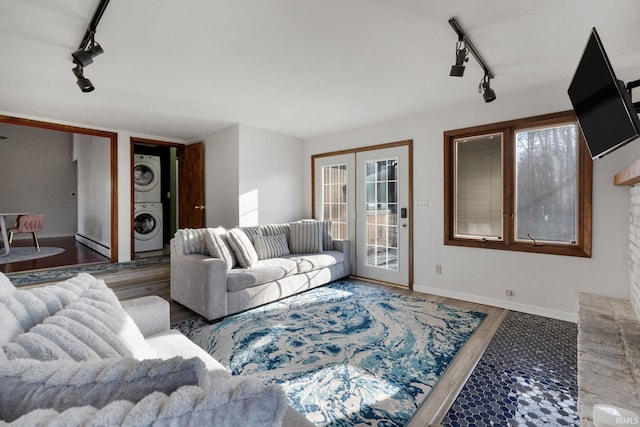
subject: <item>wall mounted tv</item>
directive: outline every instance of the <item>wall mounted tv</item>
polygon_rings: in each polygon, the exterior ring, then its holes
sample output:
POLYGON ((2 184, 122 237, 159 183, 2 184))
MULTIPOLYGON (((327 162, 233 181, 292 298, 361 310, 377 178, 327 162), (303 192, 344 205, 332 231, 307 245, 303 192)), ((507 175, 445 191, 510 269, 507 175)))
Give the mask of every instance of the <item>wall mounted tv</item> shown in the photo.
POLYGON ((607 154, 640 136, 640 120, 631 98, 630 89, 627 91, 623 82, 617 79, 597 32, 594 27, 568 90, 568 94, 572 103, 588 148, 593 159, 601 157, 607 154))

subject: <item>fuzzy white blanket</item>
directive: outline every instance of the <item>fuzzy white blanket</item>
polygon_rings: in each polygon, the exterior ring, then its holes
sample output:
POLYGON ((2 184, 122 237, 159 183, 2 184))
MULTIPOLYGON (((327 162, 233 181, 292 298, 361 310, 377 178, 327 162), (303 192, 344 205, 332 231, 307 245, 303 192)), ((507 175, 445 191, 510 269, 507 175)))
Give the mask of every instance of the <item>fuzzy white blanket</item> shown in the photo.
POLYGON ((186 385, 194 385, 207 386, 212 385, 203 362, 199 358, 186 359, 175 357, 167 360, 151 359, 140 361, 131 358, 78 362, 72 362, 64 360, 41 362, 31 359, 18 359, 0 364, 0 419, 10 421, 35 409, 46 408, 63 411, 73 407, 89 405, 99 409, 116 400, 125 400, 136 403, 152 392, 172 393, 180 387, 186 385))
POLYGON ((116 426, 139 427, 147 426, 248 427, 273 427, 281 425, 287 406, 285 393, 279 385, 264 385, 254 377, 237 377, 222 380, 229 382, 228 386, 221 386, 205 389, 195 386, 184 386, 168 396, 159 392, 152 393, 136 404, 128 401, 116 401, 100 409, 89 406, 76 407, 60 412, 50 409, 35 410, 11 423, 0 422, 0 426, 30 427, 59 426, 116 426))

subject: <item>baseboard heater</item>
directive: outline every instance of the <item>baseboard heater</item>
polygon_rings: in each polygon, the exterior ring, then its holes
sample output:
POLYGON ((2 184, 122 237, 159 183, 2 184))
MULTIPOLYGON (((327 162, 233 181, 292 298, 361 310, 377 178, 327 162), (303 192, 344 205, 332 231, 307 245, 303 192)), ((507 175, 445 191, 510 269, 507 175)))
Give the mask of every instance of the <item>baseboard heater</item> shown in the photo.
POLYGON ((111 249, 103 244, 92 239, 79 233, 75 235, 76 241, 90 248, 104 256, 110 258, 111 256, 111 249))

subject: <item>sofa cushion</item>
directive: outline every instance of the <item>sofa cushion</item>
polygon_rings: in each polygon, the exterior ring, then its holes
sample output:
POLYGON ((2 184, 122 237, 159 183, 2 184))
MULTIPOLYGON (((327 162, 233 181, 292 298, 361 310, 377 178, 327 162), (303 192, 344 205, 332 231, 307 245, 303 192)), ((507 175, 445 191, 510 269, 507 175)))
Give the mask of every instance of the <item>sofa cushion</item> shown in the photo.
POLYGON ((35 409, 46 408, 62 411, 77 406, 90 405, 97 408, 101 408, 114 401, 122 399, 136 403, 152 392, 172 393, 180 387, 186 385, 208 385, 207 372, 203 362, 197 358, 185 360, 179 356, 168 360, 151 359, 140 361, 130 358, 79 362, 57 361, 41 362, 30 359, 20 359, 4 363, 0 367, 0 420, 11 421, 35 409))
POLYGON ((344 261, 344 254, 339 251, 327 251, 327 252, 311 254, 297 255, 289 257, 289 260, 295 261, 297 273, 305 273, 334 265, 344 261))
POLYGON ((187 359, 196 357, 203 361, 210 377, 231 377, 230 371, 204 350, 193 342, 180 332, 174 329, 170 329, 147 338, 147 342, 152 346, 157 353, 157 357, 161 359, 170 359, 177 356, 187 359))
POLYGON ((323 235, 324 227, 323 223, 315 220, 304 220, 290 223, 290 250, 292 254, 298 254, 317 253, 322 252, 323 235))
POLYGON ((290 251, 285 234, 278 234, 280 235, 269 236, 257 235, 253 236, 253 243, 258 255, 258 259, 261 260, 280 257, 290 255, 290 251))
POLYGON ((229 246, 225 237, 227 231, 221 227, 216 228, 209 228, 204 236, 207 249, 211 257, 213 257, 222 259, 226 264, 228 269, 233 268, 237 263, 237 261, 233 251, 229 246))
POLYGON ((229 271, 227 275, 227 287, 228 291, 235 291, 259 285, 284 278, 292 275, 297 274, 297 264, 295 260, 288 258, 272 258, 258 261, 249 269, 234 269, 229 271))
POLYGON ((226 235, 227 240, 230 246, 233 250, 239 265, 245 268, 249 268, 258 261, 258 256, 254 247, 251 241, 245 232, 239 228, 235 228, 228 231, 226 235))
POLYGON ((197 228, 195 229, 186 228, 177 230, 174 237, 176 255, 184 255, 195 254, 208 255, 208 253, 204 237, 207 232, 207 228, 197 228))
POLYGON ((16 292, 16 289, 9 279, 4 273, 0 272, 0 298, 11 295, 15 292, 16 292))
POLYGON ((272 236, 283 234, 286 236, 287 242, 289 242, 290 234, 290 225, 287 223, 283 223, 279 224, 265 224, 253 226, 247 226, 239 227, 252 239, 255 235, 272 236))
POLYGON ((130 316, 124 311, 112 290, 107 287, 101 289, 88 289, 75 301, 69 304, 52 316, 47 317, 28 331, 19 335, 11 342, 5 345, 3 349, 8 359, 31 358, 43 361, 61 359, 81 360, 100 359, 114 357, 133 357, 137 359, 153 358, 157 354, 146 342, 130 316))
POLYGON ((333 250, 332 223, 330 220, 321 221, 323 225, 323 243, 322 241, 323 247, 323 251, 333 250))
POLYGON ((29 330, 34 326, 41 323, 46 318, 56 313, 67 305, 81 297, 87 290, 108 288, 104 282, 86 273, 82 273, 75 277, 54 285, 17 291, 6 294, 0 298, 0 346, 4 346, 13 340, 16 336, 29 330))
POLYGON ((205 388, 194 386, 184 386, 169 395, 155 391, 137 403, 124 400, 115 401, 100 409, 91 406, 77 407, 61 412, 50 409, 35 410, 21 417, 12 424, 15 427, 30 427, 36 425, 75 425, 144 427, 153 425, 164 426, 263 427, 279 426, 288 408, 286 394, 280 385, 273 384, 265 385, 253 377, 239 377, 222 380, 215 387, 205 388))

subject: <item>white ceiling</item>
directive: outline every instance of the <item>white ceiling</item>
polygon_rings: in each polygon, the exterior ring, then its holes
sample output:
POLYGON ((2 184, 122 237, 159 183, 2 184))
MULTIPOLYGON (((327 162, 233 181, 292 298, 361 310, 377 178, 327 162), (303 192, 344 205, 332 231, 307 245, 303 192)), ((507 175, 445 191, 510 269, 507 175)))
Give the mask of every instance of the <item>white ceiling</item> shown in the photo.
POLYGON ((567 88, 592 27, 596 26, 619 78, 626 81, 640 79, 640 0, 445 0, 153 0, 111 1, 99 25, 96 39, 106 51, 84 70, 97 89, 91 93, 82 93, 76 85, 70 53, 76 50, 100 1, 94 0, 1 0, 0 5, 0 112, 186 140, 206 135, 235 122, 306 138, 454 106, 461 103, 485 105, 476 89, 483 73, 472 57, 463 79, 448 77, 457 38, 447 19, 455 16, 495 74, 492 85, 499 99, 550 85, 567 88))

